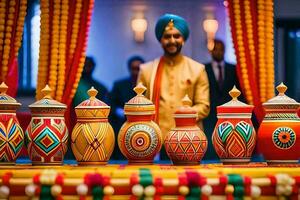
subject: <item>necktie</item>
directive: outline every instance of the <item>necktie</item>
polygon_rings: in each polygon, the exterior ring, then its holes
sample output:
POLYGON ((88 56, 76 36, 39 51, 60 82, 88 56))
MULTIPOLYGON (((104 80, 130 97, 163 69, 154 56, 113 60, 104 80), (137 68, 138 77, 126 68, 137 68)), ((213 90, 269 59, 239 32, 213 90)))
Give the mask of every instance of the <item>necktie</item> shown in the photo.
POLYGON ((219 74, 218 79, 219 88, 222 88, 223 84, 223 77, 222 66, 220 65, 218 65, 219 74))

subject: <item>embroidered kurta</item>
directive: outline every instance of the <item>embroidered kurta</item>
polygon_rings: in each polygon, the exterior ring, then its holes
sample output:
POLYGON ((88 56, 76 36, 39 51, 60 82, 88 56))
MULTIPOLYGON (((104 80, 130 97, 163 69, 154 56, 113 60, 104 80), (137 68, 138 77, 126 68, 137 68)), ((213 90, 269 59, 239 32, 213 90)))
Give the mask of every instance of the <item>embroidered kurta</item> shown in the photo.
MULTIPOLYGON (((204 65, 201 64, 185 56, 183 56, 175 62, 164 62, 160 91, 159 112, 159 125, 162 131, 164 137, 171 128, 175 127, 174 113, 178 107, 182 105, 182 99, 187 93, 192 102, 192 106, 197 110, 199 126, 202 128, 202 121, 209 113, 210 106, 209 101, 209 84, 204 65)), ((141 82, 147 87, 146 96, 150 99, 152 99, 153 88, 156 71, 159 62, 159 58, 155 60, 141 65, 138 83, 141 82)))

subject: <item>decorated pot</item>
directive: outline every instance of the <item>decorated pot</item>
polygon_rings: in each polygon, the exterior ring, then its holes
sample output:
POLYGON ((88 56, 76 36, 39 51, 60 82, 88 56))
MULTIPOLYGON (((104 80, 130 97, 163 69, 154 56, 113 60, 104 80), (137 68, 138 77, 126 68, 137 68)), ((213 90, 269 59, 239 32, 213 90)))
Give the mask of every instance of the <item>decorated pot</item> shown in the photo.
POLYGON ((77 117, 77 122, 72 132, 71 139, 71 147, 73 152, 76 159, 80 165, 106 164, 110 157, 114 149, 115 142, 115 138, 113 129, 108 121, 108 116, 110 111, 110 107, 108 105, 96 98, 98 91, 93 87, 88 91, 89 99, 84 101, 77 106, 75 110, 77 117))
POLYGON ((182 99, 183 106, 178 108, 174 115, 175 119, 176 127, 174 128, 166 135, 164 143, 167 154, 172 161, 174 165, 195 165, 199 164, 205 153, 207 149, 208 143, 207 139, 204 133, 197 125, 197 111, 191 107, 192 102, 187 95, 182 99))
POLYGON ((300 104, 293 99, 285 95, 287 88, 282 82, 280 85, 276 87, 276 88, 279 93, 277 96, 269 100, 263 104, 266 114, 259 128, 258 133, 258 149, 259 153, 262 153, 266 161, 270 164, 279 164, 298 163, 300 156, 300 119, 297 113, 297 109, 299 108, 300 104))
POLYGON ((66 109, 66 105, 59 102, 51 98, 51 90, 47 85, 42 91, 44 97, 40 100, 28 106, 30 107, 32 117, 30 123, 27 128, 25 134, 25 144, 27 148, 29 156, 32 161, 32 165, 58 165, 63 163, 65 152, 66 154, 67 149, 68 131, 65 122, 64 117, 64 113, 66 109))
POLYGON ((152 120, 155 113, 155 107, 152 102, 143 95, 143 94, 146 89, 141 83, 133 89, 138 94, 128 101, 125 105, 124 110, 127 120, 120 129, 118 137, 118 144, 120 149, 122 153, 128 160, 130 164, 149 164, 153 163, 154 156, 159 152, 162 146, 162 138, 161 131, 157 124, 152 120))
POLYGON ((232 100, 222 105, 217 107, 217 116, 218 120, 215 127, 212 137, 212 142, 216 152, 220 159, 223 164, 241 164, 250 162, 251 157, 256 143, 256 133, 251 121, 253 106, 241 102, 236 98, 240 95, 240 91, 234 86, 232 90, 229 93, 232 98, 232 100))
POLYGON ((0 86, 0 165, 14 164, 17 158, 20 153, 23 146, 24 140, 24 134, 16 116, 16 112, 17 108, 19 108, 21 104, 17 102, 14 98, 6 94, 8 87, 3 81, 0 86))

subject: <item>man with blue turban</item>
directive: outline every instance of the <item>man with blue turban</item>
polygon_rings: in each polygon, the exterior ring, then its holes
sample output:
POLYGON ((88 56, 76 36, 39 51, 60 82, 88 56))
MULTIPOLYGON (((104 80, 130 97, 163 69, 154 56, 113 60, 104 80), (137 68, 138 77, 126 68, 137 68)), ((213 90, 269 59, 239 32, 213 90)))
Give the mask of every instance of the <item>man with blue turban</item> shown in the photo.
POLYGON ((209 84, 204 65, 201 64, 186 56, 182 55, 181 50, 189 35, 189 28, 187 22, 182 17, 172 14, 165 14, 159 18, 155 28, 155 34, 158 41, 160 42, 164 52, 163 56, 147 63, 141 65, 139 74, 138 83, 141 82, 147 87, 146 96, 154 102, 156 109, 156 113, 155 120, 160 126, 164 138, 171 129, 175 127, 175 121, 173 115, 177 108, 182 105, 182 99, 187 94, 192 102, 192 107, 196 109, 198 114, 198 124, 202 129, 202 121, 209 113, 210 108, 209 97, 209 84))

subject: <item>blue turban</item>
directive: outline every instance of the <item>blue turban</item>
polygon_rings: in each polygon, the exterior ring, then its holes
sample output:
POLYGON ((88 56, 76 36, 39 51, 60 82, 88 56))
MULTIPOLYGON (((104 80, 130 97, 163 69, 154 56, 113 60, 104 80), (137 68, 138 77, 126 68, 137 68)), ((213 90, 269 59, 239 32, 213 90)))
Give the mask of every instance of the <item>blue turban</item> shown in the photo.
POLYGON ((189 30, 188 25, 184 18, 181 17, 173 14, 166 14, 162 16, 161 16, 156 24, 155 31, 156 37, 158 41, 160 41, 164 32, 166 27, 171 20, 173 20, 174 26, 176 29, 180 31, 180 32, 183 36, 185 40, 187 40, 189 35, 189 30))

